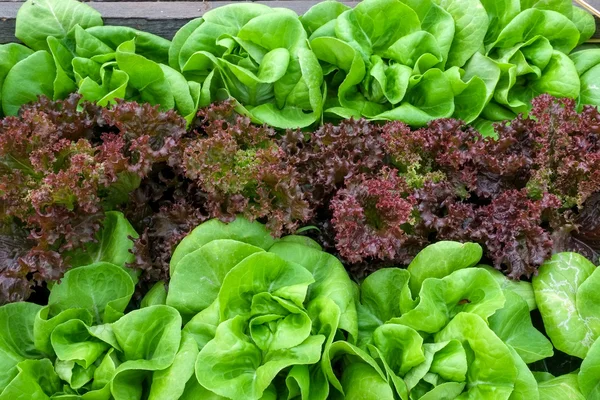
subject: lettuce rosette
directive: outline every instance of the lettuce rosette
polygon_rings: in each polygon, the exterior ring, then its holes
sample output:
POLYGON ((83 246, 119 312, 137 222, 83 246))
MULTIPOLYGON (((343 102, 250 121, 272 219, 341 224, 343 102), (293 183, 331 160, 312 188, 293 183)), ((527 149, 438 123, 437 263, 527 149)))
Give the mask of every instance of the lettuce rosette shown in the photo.
POLYGON ((45 0, 37 3, 25 3, 17 15, 16 36, 30 48, 15 44, 0 47, 0 54, 7 55, 0 68, 0 83, 2 87, 2 108, 5 115, 16 115, 22 104, 36 100, 38 95, 44 95, 52 99, 62 99, 75 92, 81 93, 83 100, 93 101, 102 106, 114 103, 117 98, 160 105, 163 110, 175 109, 190 122, 197 112, 200 99, 200 84, 188 81, 179 72, 167 66, 170 41, 155 35, 124 26, 104 26, 100 14, 89 6, 74 0, 61 1, 45 0))
POLYGON ((406 270, 390 268, 380 270, 367 277, 360 286, 360 301, 358 307, 359 332, 356 350, 336 353, 337 359, 342 354, 342 373, 340 384, 347 398, 358 398, 359 393, 375 393, 371 398, 402 399, 492 399, 541 398, 535 377, 526 365, 553 355, 553 349, 549 340, 532 325, 528 303, 534 297, 530 283, 510 281, 489 267, 476 266, 482 254, 481 246, 471 243, 439 242, 422 250, 406 270), (354 353, 369 355, 373 363, 359 358, 354 353))
POLYGON ((195 364, 195 376, 187 389, 204 395, 235 399, 275 398, 275 382, 284 381, 290 397, 300 396, 305 399, 326 399, 329 393, 329 385, 326 373, 319 364, 324 350, 337 338, 354 342, 357 335, 356 307, 354 301, 354 287, 342 265, 336 258, 322 251, 316 243, 305 237, 289 236, 275 241, 263 225, 239 218, 227 225, 215 219, 202 224, 188 235, 175 250, 171 264, 171 279, 166 304, 178 310, 187 322, 182 331, 196 340, 199 351, 195 364))
POLYGON ((141 398, 145 381, 150 381, 150 398, 158 399, 164 383, 160 378, 174 362, 181 342, 181 316, 174 308, 163 305, 155 305, 127 312, 134 290, 136 273, 123 267, 133 257, 129 252, 133 244, 129 238, 136 233, 121 214, 113 213, 108 217, 98 242, 90 245, 85 252, 73 253, 74 265, 83 264, 67 272, 61 281, 52 287, 47 305, 43 306, 26 302, 6 304, 0 308, 0 372, 0 400, 29 399, 107 400, 114 399, 132 400, 141 398))
POLYGON ((481 117, 475 124, 486 133, 491 133, 491 122, 514 118, 519 113, 529 113, 532 99, 543 93, 547 93, 555 96, 577 99, 580 104, 600 105, 595 88, 591 82, 594 78, 598 79, 597 61, 590 63, 590 53, 586 50, 578 51, 581 63, 578 67, 576 58, 568 55, 591 37, 595 30, 595 23, 592 16, 566 0, 549 1, 501 2, 482 1, 488 12, 493 29, 489 30, 484 42, 486 55, 493 60, 501 70, 501 75, 491 100, 482 112, 481 117))
POLYGON ((566 16, 555 11, 532 8, 520 13, 501 31, 497 39, 487 46, 487 54, 501 66, 502 74, 494 95, 493 101, 484 114, 497 120, 522 112, 528 112, 533 98, 544 92, 559 97, 578 98, 580 94, 580 84, 579 75, 573 62, 568 55, 578 44, 580 35, 577 25, 566 16), (504 113, 501 109, 507 109, 504 113))
POLYGON ((274 9, 260 4, 235 4, 209 11, 201 18, 192 20, 178 31, 169 50, 169 62, 171 67, 182 72, 187 79, 202 84, 202 105, 207 105, 212 101, 226 97, 232 97, 240 103, 238 110, 252 117, 256 122, 265 123, 280 128, 291 128, 304 127, 320 121, 323 107, 323 76, 318 61, 308 45, 306 33, 295 12, 284 9, 274 9))
POLYGON ((488 16, 478 0, 463 2, 448 1, 436 2, 431 1, 417 2, 394 0, 366 0, 351 9, 334 2, 321 2, 300 18, 310 35, 311 47, 321 62, 330 92, 325 112, 342 118, 363 117, 379 120, 400 120, 415 126, 422 126, 432 119, 455 116, 469 122, 475 119, 489 100, 500 75, 499 67, 487 57, 477 53, 481 46, 488 27, 488 16))
POLYGON ((340 399, 406 400, 460 399, 599 399, 600 317, 597 306, 600 280, 599 268, 576 253, 558 253, 541 267, 533 283, 511 281, 494 268, 478 264, 483 253, 479 244, 442 241, 429 246, 418 254, 406 269, 385 268, 372 273, 358 285, 353 283, 339 261, 306 236, 290 235, 276 240, 262 224, 239 218, 228 224, 213 219, 201 224, 180 242, 171 259, 169 284, 156 283, 141 300, 132 298, 138 275, 124 266, 132 261, 133 229, 120 213, 109 213, 97 242, 70 254, 74 266, 59 283, 52 285, 46 306, 23 302, 0 306, 0 400, 33 399, 98 400, 290 399, 311 400, 340 399), (532 372, 554 354, 554 347, 569 355, 583 359, 578 370, 556 377, 547 372, 532 372), (538 307, 548 338, 535 328, 529 312, 538 307))
POLYGON ((435 118, 454 117, 469 123, 476 121, 479 127, 490 126, 485 122, 514 118, 517 112, 529 112, 531 100, 542 92, 561 97, 578 98, 583 90, 582 104, 598 104, 596 90, 591 82, 597 77, 597 57, 593 50, 586 50, 575 61, 568 58, 571 51, 591 37, 595 29, 593 17, 565 0, 549 2, 527 2, 474 0, 464 1, 449 0, 425 1, 385 0, 366 0, 352 9, 336 2, 326 1, 316 5, 301 17, 313 50, 321 63, 329 91, 324 114, 334 117, 364 117, 376 120, 400 120, 414 126, 421 126, 435 118))
POLYGON ((532 282, 536 301, 546 329, 547 334, 555 348, 571 356, 583 359, 579 370, 556 378, 550 374, 535 374, 540 390, 540 398, 553 398, 600 399, 600 310, 598 306, 600 299, 600 269, 584 257, 576 253, 558 253, 540 267, 538 275, 534 277, 532 282), (542 397, 543 392, 547 397, 542 397))

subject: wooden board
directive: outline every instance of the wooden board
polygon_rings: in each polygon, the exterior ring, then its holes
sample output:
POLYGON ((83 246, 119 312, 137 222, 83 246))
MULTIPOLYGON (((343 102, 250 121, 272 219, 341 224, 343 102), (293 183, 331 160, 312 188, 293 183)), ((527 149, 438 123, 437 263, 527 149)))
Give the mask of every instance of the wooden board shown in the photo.
MULTIPOLYGON (((102 0, 87 3, 101 13, 106 25, 124 25, 159 35, 170 40, 178 29, 191 19, 202 16, 207 10, 233 3, 237 3, 241 1, 172 1, 168 0, 159 2, 139 1, 102 0)), ((0 43, 5 43, 17 41, 14 35, 16 14, 23 0, 1 0, 0 5, 0 43)), ((304 13, 318 1, 289 0, 255 1, 274 7, 285 7, 293 10, 300 14, 304 13)), ((594 40, 600 42, 600 19, 596 19, 597 29, 594 40)), ((600 0, 587 0, 589 4, 600 10, 600 0)), ((358 1, 342 1, 351 6, 356 5, 358 1)))

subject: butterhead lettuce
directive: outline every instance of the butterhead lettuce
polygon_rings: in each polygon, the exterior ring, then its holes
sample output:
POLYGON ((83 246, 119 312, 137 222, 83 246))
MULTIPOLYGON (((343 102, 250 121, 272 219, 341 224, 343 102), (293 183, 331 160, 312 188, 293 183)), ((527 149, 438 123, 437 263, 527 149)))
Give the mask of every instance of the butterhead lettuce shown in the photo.
POLYGON ((262 224, 239 218, 227 224, 215 219, 201 224, 180 242, 172 258, 170 283, 158 283, 141 299, 133 299, 135 277, 123 267, 127 259, 118 243, 130 234, 130 228, 118 214, 111 214, 97 244, 89 247, 89 255, 77 255, 80 265, 68 271, 63 280, 53 286, 46 306, 23 302, 8 304, 0 308, 0 398, 108 400, 277 399, 323 400, 330 399, 424 400, 445 399, 598 399, 598 363, 600 346, 595 329, 596 266, 574 253, 559 253, 542 267, 532 286, 518 284, 484 266, 477 266, 483 250, 475 243, 439 242, 424 249, 406 269, 386 268, 374 272, 359 284, 352 282, 340 262, 308 237, 292 235, 275 240, 262 224), (553 346, 584 359, 579 370, 556 377, 547 372, 531 372, 535 363, 553 356, 553 346), (538 306, 550 340, 534 327, 529 311, 538 306), (567 332, 579 340, 567 341, 567 332))

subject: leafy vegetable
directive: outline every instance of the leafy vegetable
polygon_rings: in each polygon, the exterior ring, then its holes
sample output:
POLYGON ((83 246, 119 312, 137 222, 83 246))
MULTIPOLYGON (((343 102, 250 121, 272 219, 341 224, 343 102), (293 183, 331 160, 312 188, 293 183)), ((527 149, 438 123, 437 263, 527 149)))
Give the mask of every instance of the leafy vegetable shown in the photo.
POLYGON ((78 25, 84 29, 91 27, 103 25, 100 13, 88 6, 75 0, 60 1, 54 0, 44 0, 24 4, 19 10, 19 17, 16 26, 16 37, 33 50, 49 50, 47 39, 49 37, 53 37, 60 40, 66 38, 68 34, 74 26, 78 25))
POLYGON ((183 153, 183 165, 186 177, 194 181, 207 195, 207 208, 211 216, 229 220, 240 214, 250 219, 268 217, 268 227, 278 235, 285 229, 292 232, 300 222, 307 221, 311 215, 308 203, 302 191, 299 174, 283 150, 278 147, 273 139, 275 132, 266 126, 253 126, 249 118, 236 115, 228 104, 224 104, 220 109, 213 108, 210 113, 199 113, 204 119, 195 139, 187 141, 183 153))
POLYGON ((598 294, 600 271, 590 262, 579 254, 573 253, 562 253, 555 255, 540 268, 538 275, 532 280, 537 303, 543 318, 547 333, 556 348, 568 354, 584 359, 589 350, 600 335, 600 321, 598 317, 598 311, 595 305, 598 294))
POLYGON ((220 96, 211 86, 215 85, 240 103, 239 110, 251 116, 255 121, 281 128, 294 128, 307 126, 320 119, 323 101, 322 86, 322 72, 315 56, 306 43, 306 33, 297 16, 288 10, 274 9, 259 4, 237 4, 207 12, 201 19, 191 21, 176 35, 170 53, 170 66, 182 72, 190 80, 202 84, 202 91, 208 95, 201 100, 206 105, 220 96))
MULTIPOLYGON (((421 251, 408 269, 386 268, 373 273, 358 286, 352 282, 340 262, 309 239, 293 235, 274 239, 263 224, 238 218, 227 225, 214 219, 198 225, 178 246, 172 260, 170 285, 157 284, 140 303, 133 301, 134 279, 122 266, 105 261, 79 266, 67 272, 60 283, 53 285, 47 306, 21 302, 0 306, 0 400, 24 396, 35 398, 127 399, 262 398, 291 398, 324 400, 328 398, 436 399, 443 398, 550 398, 563 394, 571 398, 594 398, 597 390, 597 343, 592 345, 578 372, 554 378, 549 372, 531 372, 529 364, 552 357, 553 345, 532 323, 526 300, 517 293, 527 293, 491 268, 476 267, 482 249, 475 243, 440 242, 421 251)), ((576 271, 590 275, 578 288, 578 298, 593 301, 594 294, 584 289, 593 276, 581 255, 578 263, 566 268, 560 262, 573 259, 572 253, 561 253, 542 267, 532 286, 552 343, 558 343, 545 307, 558 297, 538 285, 553 280, 551 272, 576 271)), ((105 225, 118 237, 122 223, 111 214, 105 225)), ((104 250, 101 254, 121 254, 104 250)))
POLYGON ((101 105, 114 104, 117 99, 147 101, 164 109, 175 109, 190 125, 199 106, 227 98, 235 99, 237 111, 257 122, 280 128, 304 128, 328 119, 363 117, 375 120, 400 120, 412 126, 422 126, 436 118, 453 117, 485 128, 491 134, 491 122, 507 119, 530 110, 530 100, 542 93, 575 99, 581 104, 600 105, 593 82, 598 73, 597 49, 573 50, 594 35, 594 17, 565 0, 548 1, 428 0, 424 1, 366 0, 353 8, 331 1, 318 3, 301 18, 291 11, 257 4, 233 4, 212 10, 184 25, 171 41, 132 28, 104 25, 99 12, 75 0, 27 1, 17 14, 16 35, 29 49, 10 47, 10 55, 0 71, 2 109, 6 115, 16 115, 20 107, 43 94, 58 101, 74 91, 101 105))
POLYGON ((69 265, 76 266, 103 261, 121 264, 131 261, 129 236, 138 237, 134 230, 121 214, 109 212, 101 232, 104 212, 114 210, 129 200, 129 194, 151 170, 153 165, 171 159, 170 153, 185 132, 185 121, 172 112, 163 113, 147 105, 141 106, 134 103, 121 103, 109 109, 103 109, 87 103, 78 111, 79 96, 73 95, 66 100, 54 102, 44 99, 23 109, 21 117, 8 117, 0 122, 0 204, 3 210, 2 224, 6 224, 6 244, 17 250, 7 250, 7 254, 16 255, 2 268, 2 275, 9 279, 6 289, 1 295, 0 302, 21 299, 30 294, 31 284, 59 279, 69 265))

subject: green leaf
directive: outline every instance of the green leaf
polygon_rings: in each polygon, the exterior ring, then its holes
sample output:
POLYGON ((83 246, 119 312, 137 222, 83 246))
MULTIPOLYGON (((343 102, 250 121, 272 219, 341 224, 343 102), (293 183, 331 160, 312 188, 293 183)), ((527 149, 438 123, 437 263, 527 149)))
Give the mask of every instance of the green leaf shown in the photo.
POLYGON ((572 11, 573 7, 571 2, 567 0, 520 0, 521 6, 521 10, 525 10, 529 8, 533 8, 543 10, 552 10, 560 13, 570 18, 572 11))
POLYGON ((93 315, 95 323, 110 322, 117 320, 121 317, 134 291, 133 279, 121 268, 111 263, 101 262, 73 269, 67 272, 61 282, 52 288, 48 302, 50 317, 55 316, 66 310, 76 308, 88 310, 93 315))
MULTIPOLYGON (((103 201, 104 210, 114 210, 128 203, 130 194, 140 186, 141 179, 139 174, 128 171, 124 171, 117 173, 117 180, 109 185, 106 189, 107 193, 103 201)), ((127 75, 120 71, 112 71, 115 72, 119 72, 123 75, 127 75)), ((101 76, 100 80, 104 79, 101 76)), ((127 82, 125 79, 125 86, 127 82)))
POLYGON ((210 306, 194 316, 191 320, 186 323, 183 331, 190 334, 196 341, 196 342, 201 350, 208 342, 214 338, 217 327, 220 323, 219 306, 218 301, 214 301, 210 306))
MULTIPOLYGON (((156 305, 128 313, 112 325, 115 336, 120 346, 123 350, 123 359, 148 370, 161 370, 171 365, 180 346, 181 333, 180 328, 182 319, 174 308, 162 305, 156 305)), ((124 370, 125 364, 121 364, 118 371, 124 370)))
POLYGON ((198 95, 194 96, 191 90, 191 88, 184 76, 174 69, 162 64, 159 64, 169 85, 172 94, 174 98, 175 108, 180 115, 184 116, 189 125, 196 114, 198 109, 198 95))
POLYGON ((166 286, 164 281, 160 281, 155 284, 152 287, 146 294, 143 298, 140 304, 140 308, 143 308, 155 305, 165 305, 166 303, 167 295, 166 286))
POLYGON ((0 395, 0 400, 42 400, 49 399, 49 397, 60 390, 61 384, 60 380, 55 372, 51 361, 47 359, 40 360, 24 360, 17 365, 18 374, 6 387, 0 395))
POLYGON ((477 315, 469 313, 460 313, 440 332, 435 335, 435 342, 442 342, 455 339, 461 342, 467 351, 467 361, 468 365, 467 382, 468 391, 463 397, 476 399, 495 398, 508 399, 514 388, 517 377, 517 368, 513 357, 509 349, 487 326, 484 320, 477 315))
POLYGON ((140 100, 155 105, 160 105, 163 110, 173 109, 175 105, 174 95, 171 91, 171 87, 162 70, 159 64, 136 53, 136 40, 132 39, 119 45, 116 52, 116 59, 119 69, 124 72, 129 76, 129 85, 138 91, 140 100))
MULTIPOLYGON (((343 393, 351 389, 344 388, 342 384, 339 380, 333 369, 334 365, 339 362, 343 365, 348 361, 368 364, 385 382, 387 380, 385 374, 381 369, 378 363, 366 352, 348 342, 339 340, 335 342, 325 349, 326 354, 324 354, 321 364, 326 375, 331 383, 339 392, 343 393)), ((354 392, 357 396, 360 393, 354 392)))
POLYGON ((34 345, 33 334, 34 320, 41 307, 35 304, 22 302, 24 303, 11 303, 0 307, 0 372, 0 393, 17 374, 17 364, 21 361, 31 358, 39 358, 40 354, 34 345))
MULTIPOLYGON (((439 374, 443 379, 451 381, 464 382, 466 379, 467 369, 467 358, 465 350, 462 345, 458 340, 451 340, 447 342, 433 343, 427 343, 423 344, 424 361, 410 370, 404 377, 408 390, 411 391, 425 378, 428 373, 439 374)), ((452 390, 449 388, 443 390, 444 392, 449 391, 454 392, 458 386, 451 386, 452 390)), ((455 396, 462 392, 463 385, 455 396)), ((438 392, 434 392, 429 396, 431 397, 438 392)))
POLYGON ((127 264, 133 262, 134 256, 130 251, 133 247, 133 242, 131 238, 135 239, 139 236, 130 223, 121 212, 111 211, 105 214, 102 227, 96 235, 96 242, 87 243, 84 251, 69 253, 71 265, 77 267, 102 262, 110 263, 125 268, 127 264))
POLYGON ((593 15, 586 11, 578 7, 572 7, 572 13, 571 20, 577 28, 580 34, 578 45, 580 45, 588 41, 594 34, 596 30, 596 23, 593 15))
POLYGON ((504 294, 506 301, 504 307, 496 312, 489 320, 489 326, 505 343, 513 347, 525 363, 529 364, 553 355, 553 348, 552 344, 543 334, 533 327, 527 304, 517 293, 505 289, 504 294))
POLYGON ((259 399, 275 377, 281 370, 292 365, 307 364, 313 364, 319 361, 321 354, 321 347, 325 338, 319 335, 310 337, 300 345, 292 348, 267 352, 264 356, 260 350, 244 332, 246 324, 244 318, 238 315, 220 324, 217 329, 215 338, 208 343, 200 352, 196 364, 196 376, 200 384, 211 391, 220 395, 231 398, 259 399))
POLYGON ((53 317, 50 317, 50 306, 45 306, 37 314, 34 321, 34 341, 36 349, 48 356, 54 355, 54 350, 51 344, 51 335, 55 328, 65 322, 72 320, 80 320, 90 327, 93 322, 93 317, 90 311, 82 308, 73 308, 62 311, 57 315, 53 317))
POLYGON ((335 21, 336 18, 345 11, 349 10, 351 8, 346 5, 337 1, 326 0, 318 3, 314 5, 299 18, 309 36, 321 28, 330 21, 335 21))
POLYGON ((228 7, 220 7, 206 12, 203 16, 204 23, 200 24, 187 38, 181 49, 179 57, 179 65, 183 66, 190 57, 196 52, 200 50, 204 50, 217 56, 221 56, 224 49, 217 46, 217 40, 225 35, 235 36, 244 25, 254 18, 262 15, 275 12, 276 11, 265 5, 253 3, 244 3, 242 4, 234 4, 228 7))
POLYGON ((489 25, 488 15, 479 0, 469 0, 465 1, 451 0, 436 0, 435 2, 450 14, 454 20, 455 24, 455 35, 449 52, 447 65, 461 67, 483 46, 483 42, 489 25))
POLYGON ((507 345, 512 355, 517 371, 517 375, 515 383, 514 390, 510 396, 509 400, 537 400, 539 397, 539 392, 535 378, 525 362, 517 351, 509 344, 507 345))
POLYGON ((600 271, 589 261, 579 254, 573 253, 560 253, 555 255, 541 266, 532 281, 536 299, 544 324, 548 336, 557 349, 566 353, 583 359, 594 342, 600 335, 600 311, 597 306, 600 301, 600 271))
POLYGON ((430 33, 423 31, 418 31, 401 38, 394 43, 387 49, 383 53, 384 57, 389 58, 408 67, 417 69, 419 71, 425 72, 426 70, 435 66, 443 61, 443 57, 436 38, 430 33), (423 59, 433 60, 426 65, 423 65, 423 59))
POLYGON ((577 44, 579 40, 579 32, 576 26, 565 16, 557 12, 534 8, 523 11, 519 14, 503 29, 498 38, 491 46, 491 48, 511 48, 520 43, 524 43, 537 37, 542 37, 546 38, 554 49, 567 55, 577 44))
POLYGON ((600 399, 600 339, 597 339, 590 349, 586 357, 583 361, 578 376, 578 381, 581 391, 587 400, 596 400, 600 399))
POLYGON ((15 64, 33 54, 32 50, 22 45, 15 43, 10 43, 8 44, 0 45, 0 101, 1 99, 2 91, 2 87, 6 77, 15 64))
POLYGON ((501 70, 497 63, 485 56, 479 53, 475 53, 473 57, 466 63, 464 74, 460 79, 464 84, 460 91, 456 95, 454 101, 455 105, 455 109, 453 117, 460 119, 467 123, 471 123, 480 115, 484 108, 492 98, 501 74, 501 70))
POLYGON ((534 291, 531 283, 523 280, 517 281, 510 279, 500 271, 488 265, 478 265, 477 268, 483 268, 489 272, 498 283, 503 291, 511 291, 517 294, 527 303, 529 311, 533 311, 537 308, 534 291))
POLYGON ((175 309, 164 305, 157 305, 130 312, 112 325, 114 335, 121 349, 124 362, 116 369, 112 383, 111 391, 115 399, 131 399, 140 398, 143 388, 142 382, 151 376, 151 372, 166 369, 174 363, 180 346, 181 338, 181 317, 175 309))
POLYGON ((50 98, 54 97, 54 81, 56 77, 56 67, 53 59, 50 53, 40 50, 16 63, 8 73, 4 81, 2 88, 2 106, 5 116, 17 115, 20 108, 24 104, 36 101, 39 95, 44 95, 50 98))
POLYGON ((51 334, 51 340, 52 346, 59 360, 75 362, 85 369, 89 368, 109 347, 109 344, 97 338, 90 332, 89 328, 83 321, 76 319, 72 319, 57 326, 51 334))
POLYGON ((75 26, 78 25, 84 28, 103 25, 101 14, 86 4, 75 0, 28 0, 20 8, 17 14, 15 30, 15 36, 33 50, 49 50, 47 42, 47 37, 54 37, 59 40, 65 38, 70 30, 75 26))
POLYGON ((248 322, 249 327, 248 330, 250 336, 258 348, 266 352, 292 348, 299 345, 310 336, 312 322, 305 311, 291 303, 268 293, 261 293, 254 296, 252 303, 252 312, 254 315, 248 322))
POLYGON ((89 59, 95 56, 104 56, 111 53, 114 53, 114 49, 87 31, 79 25, 75 25, 71 34, 74 35, 75 41, 75 54, 80 57, 87 59, 89 59))
POLYGON ((405 96, 403 103, 399 106, 388 111, 375 115, 366 115, 374 120, 397 120, 402 121, 412 126, 424 126, 430 121, 437 118, 448 118, 454 113, 454 95, 450 81, 442 71, 438 69, 430 69, 422 75, 410 77, 413 85, 405 96))
POLYGON ((185 43, 190 36, 204 21, 202 18, 196 18, 188 22, 182 27, 177 31, 173 39, 169 48, 168 57, 168 63, 170 67, 176 70, 181 71, 182 65, 179 64, 179 56, 182 48, 185 43))
POLYGON ((418 17, 412 9, 401 2, 396 0, 372 0, 361 2, 353 9, 342 13, 337 19, 335 30, 336 36, 348 43, 361 53, 366 62, 371 54, 381 54, 401 37, 414 32, 420 28, 420 22, 418 17), (401 19, 401 24, 395 22, 401 19))
POLYGON ((194 375, 187 383, 184 392, 180 399, 181 400, 195 400, 199 399, 208 400, 226 400, 227 398, 218 395, 201 386, 198 382, 194 375))
POLYGON ((368 343, 372 343, 372 337, 373 333, 377 328, 393 318, 401 316, 401 298, 408 296, 408 300, 412 301, 408 288, 408 282, 410 278, 410 274, 407 270, 394 268, 383 268, 369 275, 362 283, 360 287, 360 303, 358 306, 358 317, 359 327, 358 346, 364 348, 368 343))
POLYGON ((314 229, 318 229, 314 227, 306 227, 300 229, 296 231, 296 234, 292 235, 285 236, 280 238, 279 242, 292 243, 296 243, 306 247, 310 247, 318 250, 322 250, 321 245, 315 240, 307 236, 304 236, 300 234, 309 230, 314 229))
POLYGON ((225 277, 218 298, 220 309, 221 320, 224 321, 238 315, 243 316, 250 316, 253 296, 260 293, 269 293, 273 295, 290 301, 301 308, 306 297, 309 285, 315 281, 313 275, 302 266, 288 262, 274 254, 263 252, 258 252, 250 255, 237 264, 225 277))
POLYGON ((475 243, 463 243, 447 241, 441 241, 428 246, 420 252, 417 255, 409 265, 407 270, 411 273, 410 286, 413 296, 418 295, 424 280, 431 277, 436 278, 442 278, 457 270, 474 266, 481 259, 482 253, 481 246, 475 243))
POLYGON ((429 278, 424 281, 419 294, 419 301, 415 308, 405 313, 400 317, 392 319, 391 322, 398 323, 409 326, 419 331, 430 333, 436 333, 449 323, 456 315, 463 312, 477 314, 485 321, 499 309, 503 307, 505 298, 498 284, 488 272, 482 269, 469 268, 457 270, 442 279, 429 278))
POLYGON ((314 278, 314 282, 310 285, 305 304, 308 309, 317 298, 324 297, 332 300, 337 306, 340 312, 339 329, 346 331, 348 336, 348 340, 352 341, 356 338, 358 333, 356 308, 353 294, 354 286, 341 262, 335 257, 325 252, 296 243, 289 242, 285 237, 270 248, 269 252, 277 255, 288 262, 300 265, 310 272, 314 278))
POLYGON ((581 105, 589 104, 593 105, 600 106, 600 87, 598 84, 600 77, 600 49, 589 49, 572 53, 570 57, 576 68, 580 78, 580 97, 578 101, 581 110, 581 105))
POLYGON ((466 383, 451 382, 447 382, 439 385, 435 387, 424 395, 418 399, 421 400, 450 400, 459 398, 458 394, 462 393, 466 383))
MULTIPOLYGON (((99 71, 101 84, 99 84, 89 77, 86 78, 79 82, 79 92, 85 100, 96 102, 100 106, 105 106, 116 103, 116 99, 125 99, 129 80, 128 74, 115 68, 116 62, 110 62, 103 65, 99 71)), ((113 194, 114 201, 114 194, 113 190, 116 184, 118 189, 122 189, 118 182, 109 188, 109 194, 113 194)))
POLYGON ((404 2, 408 4, 419 13, 421 21, 421 28, 435 37, 441 54, 443 59, 443 65, 446 65, 448 57, 454 38, 456 30, 453 16, 444 9, 434 2, 424 2, 417 0, 405 0, 404 2))
POLYGON ((414 329, 400 324, 388 323, 379 327, 374 331, 373 338, 373 345, 378 351, 378 353, 395 374, 399 376, 403 376, 412 368, 426 360, 422 349, 423 339, 414 329))
POLYGON ((263 224, 256 222, 251 222, 243 218, 237 218, 232 222, 227 224, 215 219, 203 223, 196 228, 181 241, 173 253, 170 264, 171 274, 173 274, 179 261, 185 256, 213 240, 222 239, 229 239, 242 242, 267 250, 275 243, 275 240, 270 234, 263 224))
POLYGON ((92 383, 92 390, 100 390, 109 384, 112 380, 115 372, 120 363, 116 356, 114 349, 110 349, 104 356, 102 360, 94 372, 94 379, 92 383))
POLYGON ((167 64, 168 60, 168 53, 171 43, 170 41, 159 36, 149 33, 137 30, 133 28, 124 26, 97 26, 86 29, 87 32, 101 41, 112 49, 116 49, 122 44, 129 41, 135 40, 135 50, 137 54, 157 63, 167 64))
POLYGON ((495 41, 504 27, 521 11, 521 6, 519 0, 498 1, 492 0, 480 0, 488 15, 489 21, 489 26, 484 39, 485 45, 495 41))
MULTIPOLYGON (((68 383, 71 388, 76 390, 81 388, 93 379, 93 376, 96 368, 95 364, 86 369, 72 361, 66 361, 56 360, 55 365, 55 372, 60 378, 68 383)), ((54 396, 55 398, 59 396, 54 396)))
POLYGON ((570 400, 586 400, 586 397, 580 392, 577 379, 577 375, 573 374, 568 374, 539 383, 538 388, 540 397, 538 398, 541 400, 569 399, 570 400))
POLYGON ((369 365, 365 363, 356 362, 351 364, 344 369, 341 382, 345 395, 344 399, 351 400, 356 400, 360 399, 367 400, 391 400, 395 398, 392 389, 386 380, 369 365))
MULTIPOLYGON (((305 42, 307 38, 305 30, 295 14, 291 12, 276 9, 269 13, 259 15, 251 19, 242 26, 236 36, 244 41, 248 41, 262 47, 268 51, 274 50, 280 48, 286 49, 292 51, 305 42)), ((263 60, 255 60, 262 64, 263 60)))
POLYGON ((578 75, 575 66, 568 56, 558 51, 554 51, 551 59, 543 73, 542 77, 532 83, 531 88, 532 91, 531 100, 539 94, 547 93, 556 97, 578 98, 580 93, 580 84, 578 75))
POLYGON ((48 45, 55 63, 56 71, 56 76, 53 84, 54 100, 61 99, 68 96, 72 92, 76 91, 77 87, 73 79, 72 63, 73 55, 69 49, 57 39, 54 37, 48 37, 48 45))
POLYGON ((191 317, 211 305, 218 295, 225 277, 234 267, 251 254, 265 251, 260 248, 239 241, 226 239, 212 241, 183 257, 177 265, 177 269, 171 274, 170 288, 167 297, 167 304, 177 309, 182 315, 191 317))
POLYGON ((166 369, 154 372, 149 396, 149 400, 178 400, 185 390, 186 382, 193 377, 195 363, 199 350, 194 338, 190 335, 183 333, 179 350, 172 364, 166 369))

